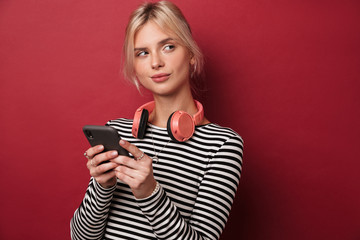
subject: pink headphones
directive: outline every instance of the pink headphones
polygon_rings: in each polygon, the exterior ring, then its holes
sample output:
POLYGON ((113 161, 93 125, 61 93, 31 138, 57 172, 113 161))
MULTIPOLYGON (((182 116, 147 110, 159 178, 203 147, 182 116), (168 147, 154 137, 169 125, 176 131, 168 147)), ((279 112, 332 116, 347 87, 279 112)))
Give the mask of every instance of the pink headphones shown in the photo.
MULTIPOLYGON (((201 103, 195 100, 198 111, 195 115, 192 116, 186 112, 181 110, 173 112, 170 116, 167 123, 167 129, 168 133, 172 140, 179 142, 183 142, 191 138, 195 130, 195 126, 201 123, 203 119, 204 115, 203 107, 201 103)), ((143 139, 145 134, 148 118, 155 106, 155 102, 153 101, 143 105, 136 110, 134 117, 132 129, 132 135, 136 138, 143 139)))

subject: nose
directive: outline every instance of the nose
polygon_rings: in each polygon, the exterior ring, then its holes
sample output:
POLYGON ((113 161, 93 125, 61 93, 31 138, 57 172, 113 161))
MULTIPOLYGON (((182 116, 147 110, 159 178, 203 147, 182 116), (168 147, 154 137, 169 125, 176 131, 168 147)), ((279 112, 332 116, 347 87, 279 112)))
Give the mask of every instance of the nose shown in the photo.
POLYGON ((161 57, 158 53, 155 53, 153 54, 152 55, 151 63, 152 69, 158 69, 164 66, 164 63, 161 57))

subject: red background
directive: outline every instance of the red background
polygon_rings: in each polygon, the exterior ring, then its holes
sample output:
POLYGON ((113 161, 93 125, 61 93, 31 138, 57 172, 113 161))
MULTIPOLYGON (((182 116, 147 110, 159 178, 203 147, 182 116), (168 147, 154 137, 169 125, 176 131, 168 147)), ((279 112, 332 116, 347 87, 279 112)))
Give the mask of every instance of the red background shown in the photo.
MULTIPOLYGON (((360 109, 360 5, 358 0, 318 1, 253 0, 191 1, 176 1, 190 22, 195 37, 206 56, 206 80, 208 90, 203 100, 207 117, 212 121, 235 129, 245 139, 245 150, 243 174, 231 216, 221 239, 360 239, 359 123, 360 109)), ((104 124, 107 120, 122 117, 132 118, 134 109, 151 98, 147 92, 141 97, 134 87, 127 83, 119 73, 124 30, 129 14, 142 1, 118 0, 85 0, 39 1, 1 0, 0 5, 0 147, 0 181, 1 187, 0 210, 1 218, 0 239, 69 239, 69 221, 84 195, 89 177, 82 154, 88 146, 80 128, 85 124, 104 124)))

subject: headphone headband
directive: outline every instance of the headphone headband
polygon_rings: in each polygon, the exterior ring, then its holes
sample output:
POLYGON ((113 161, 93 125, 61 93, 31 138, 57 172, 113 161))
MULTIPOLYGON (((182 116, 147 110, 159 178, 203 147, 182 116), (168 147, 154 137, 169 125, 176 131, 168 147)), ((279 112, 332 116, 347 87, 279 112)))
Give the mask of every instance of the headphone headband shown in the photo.
POLYGON ((199 125, 202 121, 204 117, 204 113, 203 106, 199 101, 195 100, 194 100, 196 104, 197 109, 198 109, 197 113, 193 115, 193 117, 195 125, 199 125))
POLYGON ((139 107, 136 111, 140 111, 144 109, 146 109, 149 113, 150 115, 153 110, 154 110, 155 106, 155 101, 151 101, 147 103, 146 103, 139 107))

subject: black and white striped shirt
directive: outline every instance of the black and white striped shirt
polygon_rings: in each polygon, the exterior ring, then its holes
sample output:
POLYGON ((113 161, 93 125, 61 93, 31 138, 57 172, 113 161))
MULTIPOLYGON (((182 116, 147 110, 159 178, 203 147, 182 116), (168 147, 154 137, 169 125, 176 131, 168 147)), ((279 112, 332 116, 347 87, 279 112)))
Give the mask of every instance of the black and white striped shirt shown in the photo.
POLYGON ((149 124, 144 139, 136 139, 131 135, 132 120, 124 119, 118 119, 107 122, 112 127, 117 129, 122 138, 134 144, 151 158, 155 155, 154 148, 160 160, 153 164, 154 177, 160 184, 160 190, 153 195, 144 199, 135 199, 129 187, 118 180, 117 185, 110 189, 104 189, 93 179, 91 179, 83 201, 75 212, 71 222, 71 233, 72 239, 174 239, 178 240, 205 239, 218 239, 225 226, 237 190, 242 168, 243 142, 240 136, 232 130, 213 123, 196 127, 193 137, 186 142, 178 143, 171 141, 165 129, 149 124))

